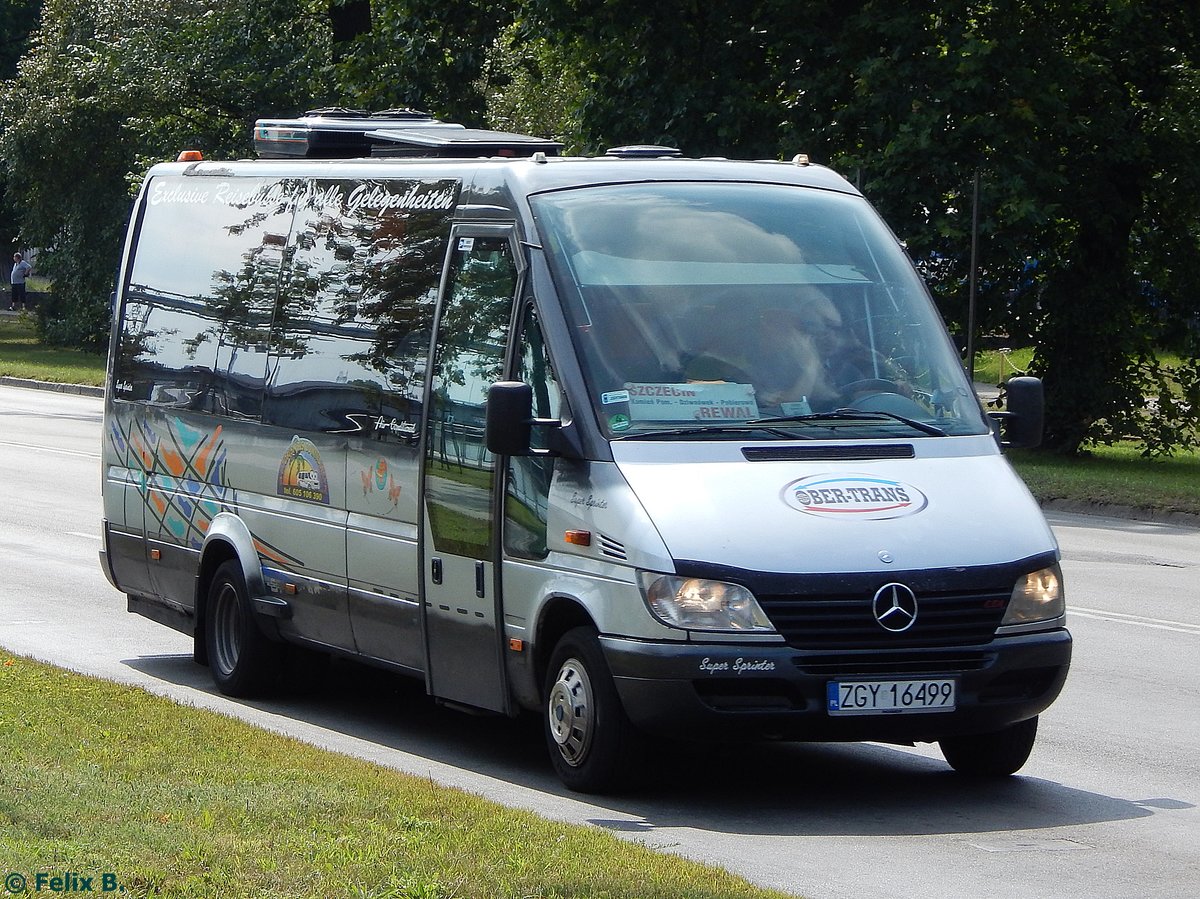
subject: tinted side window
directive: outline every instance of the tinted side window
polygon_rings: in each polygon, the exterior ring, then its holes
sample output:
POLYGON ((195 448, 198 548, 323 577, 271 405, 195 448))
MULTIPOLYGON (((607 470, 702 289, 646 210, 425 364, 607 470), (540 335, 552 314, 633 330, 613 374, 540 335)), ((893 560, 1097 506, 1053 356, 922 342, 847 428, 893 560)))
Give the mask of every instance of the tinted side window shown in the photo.
POLYGON ((315 181, 300 202, 271 342, 273 355, 263 420, 288 428, 370 436, 383 440, 415 440, 418 432, 436 295, 447 245, 450 217, 457 199, 458 182, 379 181, 375 182, 315 181))
POLYGON ((231 179, 174 176, 155 178, 148 187, 145 211, 126 288, 119 346, 114 371, 116 395, 121 398, 251 419, 259 415, 266 370, 268 334, 278 290, 279 276, 299 182, 257 178, 231 179))

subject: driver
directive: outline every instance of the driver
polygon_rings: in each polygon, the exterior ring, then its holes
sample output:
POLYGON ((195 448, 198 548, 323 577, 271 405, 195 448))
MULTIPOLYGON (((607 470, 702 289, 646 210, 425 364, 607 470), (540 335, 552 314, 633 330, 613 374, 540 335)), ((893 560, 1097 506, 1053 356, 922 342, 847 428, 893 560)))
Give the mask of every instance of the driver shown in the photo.
POLYGON ((807 402, 810 395, 823 395, 829 391, 820 385, 825 376, 821 366, 821 354, 811 336, 801 325, 793 308, 772 307, 756 311, 744 304, 731 302, 720 308, 706 323, 708 339, 703 342, 701 352, 691 358, 685 368, 686 379, 693 382, 722 382, 752 384, 760 410, 767 409, 785 414, 810 411, 807 402))
POLYGON ((807 334, 821 362, 821 374, 810 394, 810 401, 815 408, 828 409, 852 402, 858 397, 866 394, 884 392, 908 393, 905 375, 894 363, 862 341, 845 322, 840 312, 828 296, 814 287, 802 287, 796 308, 796 313, 800 328, 807 334))
POLYGON ((893 381, 901 374, 889 361, 859 340, 845 323, 835 304, 822 292, 808 285, 800 287, 797 301, 784 307, 774 306, 757 311, 743 303, 727 302, 705 323, 708 336, 700 353, 690 359, 685 368, 686 379, 695 382, 724 382, 753 384, 760 411, 788 415, 840 408, 863 394, 902 391, 893 381))

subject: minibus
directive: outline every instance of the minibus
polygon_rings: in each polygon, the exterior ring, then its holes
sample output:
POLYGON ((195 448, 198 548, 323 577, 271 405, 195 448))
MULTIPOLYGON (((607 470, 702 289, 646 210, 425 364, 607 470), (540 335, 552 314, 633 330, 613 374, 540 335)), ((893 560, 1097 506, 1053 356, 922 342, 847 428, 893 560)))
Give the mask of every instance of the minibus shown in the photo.
POLYGON ((665 764, 654 746, 748 740, 937 742, 952 768, 971 775, 1010 776, 1028 760, 1039 717, 1063 688, 1071 653, 1057 543, 1038 506, 1001 451, 1040 439, 1042 385, 1029 377, 1008 382, 1004 412, 982 405, 928 291, 898 240, 851 183, 801 155, 787 162, 689 158, 670 148, 633 145, 588 158, 565 156, 554 141, 465 128, 416 113, 328 110, 257 123, 258 159, 207 161, 194 152, 148 171, 131 217, 117 288, 106 391, 103 448, 103 569, 135 612, 188 634, 223 694, 261 695, 321 659, 342 655, 420 679, 436 700, 470 712, 540 716, 553 769, 570 789, 595 792, 626 787, 665 764))

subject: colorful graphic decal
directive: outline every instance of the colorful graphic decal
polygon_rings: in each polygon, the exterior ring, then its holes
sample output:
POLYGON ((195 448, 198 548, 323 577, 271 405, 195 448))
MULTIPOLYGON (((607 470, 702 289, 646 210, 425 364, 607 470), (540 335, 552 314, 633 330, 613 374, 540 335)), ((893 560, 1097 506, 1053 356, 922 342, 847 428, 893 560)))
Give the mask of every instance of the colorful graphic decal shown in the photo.
POLYGON ((147 511, 146 530, 153 534, 152 519, 158 521, 157 536, 193 549, 201 547, 212 520, 231 499, 225 476, 227 454, 219 426, 210 434, 190 427, 178 419, 168 420, 165 434, 158 433, 150 422, 137 419, 126 430, 121 420, 113 419, 107 438, 136 484, 147 511))
POLYGON ((360 472, 364 497, 377 493, 385 493, 394 511, 398 506, 402 488, 391 473, 388 461, 380 457, 372 469, 365 469, 360 472))
MULTIPOLYGON (((227 452, 220 425, 210 432, 191 427, 178 418, 167 419, 164 434, 147 421, 139 418, 127 424, 114 416, 107 437, 119 461, 137 485, 146 511, 146 532, 150 536, 195 550, 201 549, 214 517, 234 507, 234 493, 226 478, 227 452)), ((253 542, 261 558, 281 565, 302 566, 300 561, 257 539, 253 542)))
POLYGON ((928 503, 927 497, 915 487, 891 479, 855 474, 824 474, 807 477, 787 484, 782 493, 783 501, 792 508, 805 513, 827 518, 890 519, 915 514, 923 510, 928 503))
POLYGON ((316 446, 310 440, 294 437, 283 458, 279 469, 277 491, 279 495, 299 499, 322 503, 328 505, 330 501, 329 484, 325 469, 316 446))

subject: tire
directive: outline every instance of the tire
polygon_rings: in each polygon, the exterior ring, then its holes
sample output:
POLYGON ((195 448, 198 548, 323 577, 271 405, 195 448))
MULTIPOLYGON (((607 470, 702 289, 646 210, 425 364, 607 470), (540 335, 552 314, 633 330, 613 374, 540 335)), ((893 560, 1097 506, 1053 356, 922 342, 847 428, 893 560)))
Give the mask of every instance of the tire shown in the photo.
POLYGON ((955 771, 968 775, 990 777, 1005 777, 1016 773, 1026 762, 1034 745, 1038 726, 1037 716, 992 733, 944 738, 938 743, 946 760, 955 771))
POLYGON ((556 645, 548 666, 544 694, 544 732, 553 767, 562 782, 571 790, 587 793, 608 792, 632 782, 640 760, 641 739, 626 716, 594 630, 587 627, 579 627, 567 632, 556 645))
POLYGON ((219 567, 210 586, 206 607, 205 636, 206 653, 214 682, 221 693, 235 698, 264 694, 274 683, 282 656, 283 645, 272 641, 264 635, 254 618, 240 564, 237 560, 229 560, 219 567))

